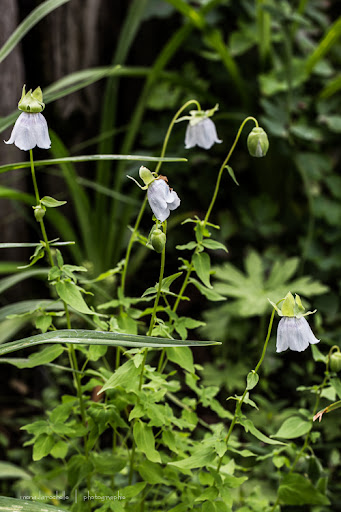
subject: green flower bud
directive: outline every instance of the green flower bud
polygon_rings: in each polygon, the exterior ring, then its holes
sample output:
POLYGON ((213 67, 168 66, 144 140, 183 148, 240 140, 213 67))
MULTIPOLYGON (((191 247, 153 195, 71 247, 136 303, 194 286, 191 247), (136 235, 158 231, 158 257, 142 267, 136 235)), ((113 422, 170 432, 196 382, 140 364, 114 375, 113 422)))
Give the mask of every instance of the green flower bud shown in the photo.
POLYGON ((34 211, 34 215, 37 222, 41 222, 43 219, 45 215, 46 211, 45 207, 41 205, 37 205, 39 206, 33 207, 34 211))
POLYGON ((161 253, 163 250, 165 246, 166 242, 166 236, 164 232, 157 228, 155 229, 154 229, 151 235, 151 242, 152 246, 156 252, 161 253))
POLYGON ((247 140, 247 144, 250 155, 254 157, 261 157, 265 156, 267 152, 269 147, 269 143, 267 135, 265 131, 260 127, 255 127, 250 133, 247 140))
POLYGON ((26 94, 25 85, 23 87, 22 94, 21 98, 18 104, 18 108, 23 111, 27 113, 39 113, 43 111, 45 107, 43 100, 42 91, 40 87, 37 88, 32 92, 31 88, 26 94))
POLYGON ((144 183, 147 188, 154 180, 155 182, 155 178, 152 173, 149 169, 143 166, 141 166, 139 170, 139 173, 140 177, 144 183))
POLYGON ((330 355, 330 361, 329 359, 330 365, 330 369, 334 372, 339 372, 341 369, 341 354, 339 350, 337 350, 330 355))

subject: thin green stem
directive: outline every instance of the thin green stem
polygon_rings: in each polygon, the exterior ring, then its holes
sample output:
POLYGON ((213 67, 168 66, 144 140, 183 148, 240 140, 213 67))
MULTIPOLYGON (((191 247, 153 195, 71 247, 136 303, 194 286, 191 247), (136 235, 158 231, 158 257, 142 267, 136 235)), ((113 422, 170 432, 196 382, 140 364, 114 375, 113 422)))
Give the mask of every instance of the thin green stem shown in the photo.
MULTIPOLYGON (((147 197, 146 195, 142 204, 134 226, 133 231, 130 237, 127 248, 126 253, 124 260, 124 264, 122 272, 120 289, 123 297, 124 295, 125 287, 128 264, 129 264, 130 256, 133 244, 136 238, 137 233, 147 202, 147 197)), ((170 136, 175 123, 178 118, 181 114, 189 105, 194 104, 197 106, 198 110, 202 110, 199 102, 195 100, 189 100, 179 109, 173 117, 170 123, 166 133, 161 152, 160 156, 162 159, 165 155, 170 136)), ((161 168, 162 162, 160 161, 157 165, 154 172, 158 174, 161 168)))
MULTIPOLYGON (((321 394, 329 379, 329 374, 328 369, 325 373, 324 379, 322 383, 319 387, 317 393, 314 407, 310 422, 310 428, 306 435, 303 446, 297 454, 291 466, 288 474, 290 475, 294 470, 299 460, 308 447, 313 426, 314 422, 314 417, 318 409, 320 400, 321 394)), ((279 502, 280 499, 278 495, 277 498, 270 512, 274 512, 279 502)))
MULTIPOLYGON (((231 157, 233 152, 240 137, 242 131, 246 123, 250 120, 252 120, 258 128, 258 122, 253 116, 248 116, 244 120, 240 126, 234 141, 224 161, 220 168, 217 179, 216 184, 210 204, 204 219, 202 223, 202 229, 204 230, 207 224, 218 194, 221 178, 224 170, 228 162, 231 157)), ((188 269, 182 286, 173 307, 173 311, 175 312, 182 298, 185 291, 191 274, 194 267, 193 262, 193 258, 192 256, 192 261, 188 269)), ((193 256, 198 253, 200 250, 199 244, 194 251, 193 256)))
MULTIPOLYGON (((156 297, 154 301, 154 305, 149 328, 147 335, 151 336, 155 324, 156 314, 157 308, 161 294, 163 275, 164 277, 165 261, 165 248, 164 246, 161 256, 161 260, 158 289, 156 297)), ((139 380, 139 391, 141 391, 143 382, 144 370, 148 352, 148 348, 145 348, 144 351, 143 359, 141 364, 141 368, 139 380)), ((134 465, 135 450, 136 446, 133 438, 133 443, 131 456, 130 460, 129 481, 129 485, 131 484, 133 475, 134 465)), ((163 221, 163 231, 166 235, 167 227, 167 221, 163 221)))
MULTIPOLYGON (((147 335, 151 336, 153 328, 154 328, 157 309, 157 308, 161 294, 163 275, 164 277, 165 261, 165 252, 166 248, 164 247, 161 254, 161 261, 159 279, 157 294, 155 299, 149 328, 147 335)), ((163 231, 166 235, 167 227, 167 221, 164 221, 163 226, 163 231)))
POLYGON ((257 128, 258 126, 258 121, 254 117, 250 116, 245 118, 240 127, 238 131, 234 141, 227 156, 224 161, 219 171, 215 188, 211 202, 206 214, 203 224, 203 228, 205 228, 216 200, 218 193, 222 174, 233 152, 240 137, 242 131, 246 123, 250 120, 254 121, 257 128))
MULTIPOLYGON (((227 445, 239 416, 245 397, 249 390, 248 386, 246 386, 242 396, 238 401, 236 405, 235 412, 232 420, 225 440, 227 445)), ((273 309, 270 319, 266 338, 263 347, 262 353, 260 358, 253 372, 253 373, 257 374, 258 371, 264 359, 268 344, 271 334, 274 317, 275 313, 275 309, 273 309)), ((223 455, 219 460, 217 468, 217 471, 219 471, 223 460, 223 455)))
MULTIPOLYGON (((84 402, 81 387, 81 379, 75 349, 73 345, 69 343, 68 348, 70 365, 74 373, 73 372, 75 386, 80 406, 80 410, 83 424, 86 426, 86 416, 84 402)), ((30 160, 31 172, 37 205, 41 204, 38 186, 35 173, 33 153, 32 149, 30 149, 30 160)), ((39 223, 43 237, 50 266, 53 267, 54 263, 49 244, 44 223, 42 219, 39 223)), ((71 330, 71 324, 68 306, 64 300, 63 302, 66 318, 67 328, 71 330)), ((85 436, 84 440, 84 444, 86 457, 88 457, 87 440, 85 436)))
MULTIPOLYGON (((33 151, 34 150, 30 149, 30 162, 32 179, 34 188, 37 205, 40 205, 40 197, 36 178, 35 173, 34 161, 33 156, 33 151)), ((44 221, 42 220, 39 222, 44 241, 47 254, 49 262, 52 268, 54 264, 49 244, 45 228, 44 221)))

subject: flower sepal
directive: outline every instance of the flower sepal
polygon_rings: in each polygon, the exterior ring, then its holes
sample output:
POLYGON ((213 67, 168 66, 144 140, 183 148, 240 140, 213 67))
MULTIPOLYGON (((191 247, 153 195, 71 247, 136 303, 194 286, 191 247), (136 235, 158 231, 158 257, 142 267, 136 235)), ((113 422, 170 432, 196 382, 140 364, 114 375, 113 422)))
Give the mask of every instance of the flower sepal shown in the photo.
POLYGON ((18 105, 18 109, 24 112, 29 113, 39 113, 43 111, 46 105, 43 103, 43 98, 42 91, 40 87, 36 88, 32 93, 32 88, 26 93, 25 84, 22 90, 22 95, 19 101, 18 105))
POLYGON ((305 308, 302 304, 301 299, 299 295, 295 294, 295 299, 290 291, 288 293, 283 300, 282 298, 277 304, 273 303, 270 299, 268 299, 271 304, 275 309, 279 316, 284 317, 292 317, 299 318, 314 314, 317 310, 305 312, 305 308), (278 307, 278 305, 281 301, 282 303, 281 307, 278 307))

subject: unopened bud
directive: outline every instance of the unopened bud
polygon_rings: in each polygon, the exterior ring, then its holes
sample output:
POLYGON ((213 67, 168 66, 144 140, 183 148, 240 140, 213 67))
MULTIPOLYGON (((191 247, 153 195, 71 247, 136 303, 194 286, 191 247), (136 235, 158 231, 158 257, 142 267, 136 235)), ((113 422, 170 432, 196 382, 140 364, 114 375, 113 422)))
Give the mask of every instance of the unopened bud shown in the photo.
POLYGON ((265 131, 260 127, 255 127, 250 133, 247 140, 247 145, 250 155, 254 157, 261 157, 265 156, 267 152, 269 147, 269 143, 267 135, 265 131))
POLYGON ((154 229, 151 235, 151 242, 152 246, 156 252, 161 253, 163 250, 165 246, 166 242, 166 236, 164 232, 157 228, 155 229, 154 229))
POLYGON ((34 215, 37 222, 41 222, 43 219, 45 215, 46 209, 41 205, 37 205, 39 206, 34 207, 34 215))
POLYGON ((330 369, 335 372, 339 372, 341 369, 341 355, 340 351, 336 351, 330 355, 330 369))
POLYGON ((143 166, 141 166, 139 170, 139 175, 142 180, 146 186, 149 186, 154 180, 155 182, 155 178, 152 173, 149 169, 143 166))

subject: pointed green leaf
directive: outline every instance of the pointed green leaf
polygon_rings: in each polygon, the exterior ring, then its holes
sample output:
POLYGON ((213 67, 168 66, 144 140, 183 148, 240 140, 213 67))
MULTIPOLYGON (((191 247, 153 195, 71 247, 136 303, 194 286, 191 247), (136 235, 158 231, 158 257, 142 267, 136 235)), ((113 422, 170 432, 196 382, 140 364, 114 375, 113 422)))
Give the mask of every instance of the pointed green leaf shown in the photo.
POLYGON ((215 240, 209 239, 205 239, 202 241, 202 245, 207 248, 212 250, 216 250, 220 249, 226 251, 224 252, 228 252, 228 251, 224 244, 221 243, 215 240))
POLYGON ((226 165, 225 168, 227 169, 229 174, 237 186, 239 186, 239 184, 236 178, 233 170, 230 166, 226 165))
POLYGON ((16 510, 20 511, 25 510, 25 512, 67 512, 67 509, 60 506, 59 507, 49 505, 44 502, 37 502, 29 500, 11 498, 0 496, 0 510, 3 512, 15 512, 16 510))
POLYGON ((297 416, 293 416, 293 417, 286 419, 279 429, 277 433, 271 437, 278 437, 288 439, 293 439, 304 435, 310 431, 311 427, 311 423, 297 416))
POLYGON ((123 346, 133 348, 140 348, 144 347, 155 348, 160 348, 172 346, 200 346, 221 344, 220 342, 208 341, 180 340, 168 339, 164 338, 112 332, 85 330, 65 330, 52 331, 12 342, 4 343, 0 345, 0 356, 31 346, 48 343, 67 343, 89 345, 123 346))
POLYGON ((33 448, 33 453, 32 457, 34 461, 37 461, 41 459, 50 453, 51 449, 54 447, 55 443, 53 436, 46 434, 41 434, 35 442, 33 448))
POLYGON ((284 477, 278 491, 279 498, 282 503, 289 505, 294 505, 298 506, 305 505, 329 505, 330 503, 327 497, 318 491, 308 479, 301 475, 296 473, 292 473, 284 477))
POLYGON ((209 255, 203 252, 201 253, 195 253, 192 260, 194 267, 195 272, 201 280, 208 288, 212 288, 210 281, 210 272, 211 268, 209 255))
POLYGON ((85 314, 97 314, 89 308, 86 303, 79 289, 73 282, 63 281, 58 281, 55 286, 58 296, 67 304, 75 309, 75 310, 85 314))
POLYGON ((177 364, 189 372, 194 373, 193 354, 189 347, 170 347, 166 349, 168 359, 173 362, 177 364))
POLYGON ((52 208, 58 207, 63 205, 67 203, 66 201, 61 201, 57 200, 50 196, 44 196, 41 200, 41 202, 44 206, 52 208))
POLYGON ((155 440, 152 428, 148 426, 138 419, 134 424, 133 431, 134 438, 137 446, 146 456, 148 460, 152 462, 161 463, 160 455, 155 449, 155 440))

